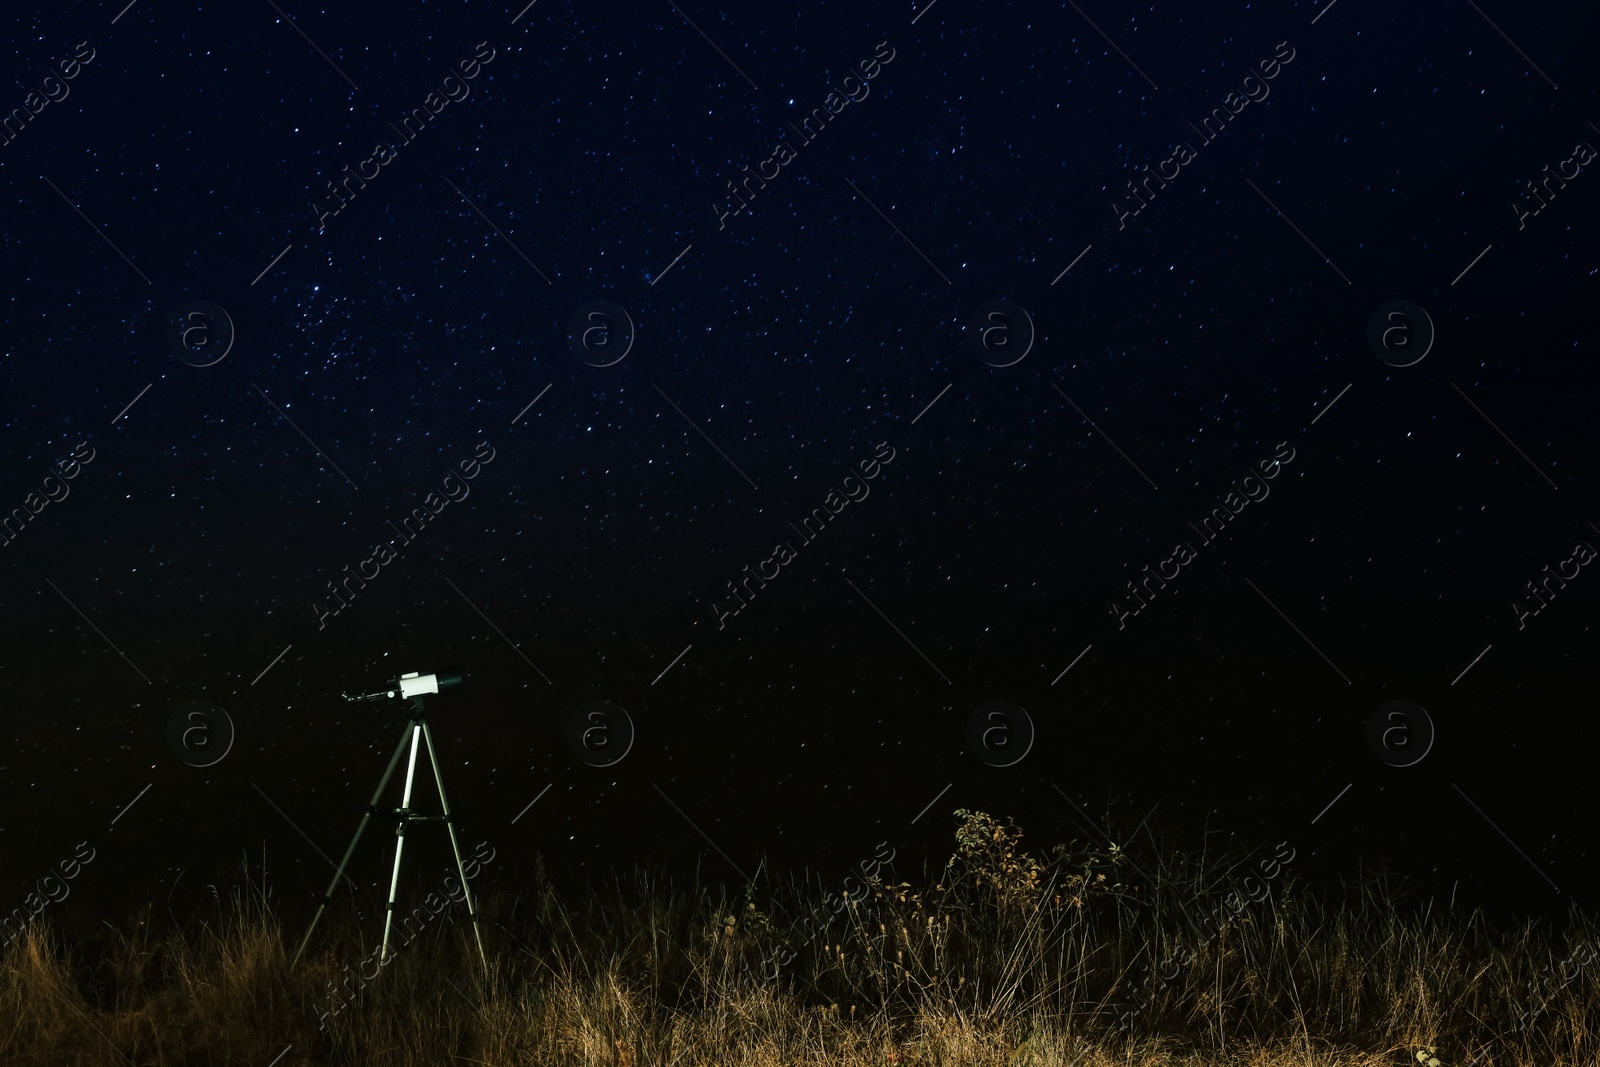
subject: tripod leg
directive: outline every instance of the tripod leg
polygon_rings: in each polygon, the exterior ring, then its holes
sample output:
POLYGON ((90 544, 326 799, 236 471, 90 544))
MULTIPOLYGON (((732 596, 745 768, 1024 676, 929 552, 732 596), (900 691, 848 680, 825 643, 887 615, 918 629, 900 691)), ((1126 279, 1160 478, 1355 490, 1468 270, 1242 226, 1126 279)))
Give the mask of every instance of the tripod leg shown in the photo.
POLYGON ((419 720, 410 724, 411 748, 400 816, 396 828, 397 837, 395 858, 386 912, 384 934, 379 959, 380 963, 387 963, 389 958, 389 945, 399 877, 414 778, 419 738, 423 725, 419 720))
POLYGON ((351 841, 323 896, 313 920, 302 940, 293 960, 293 965, 297 966, 322 915, 331 900, 331 895, 345 871, 374 811, 394 772, 412 728, 409 724, 403 731, 390 762, 379 783, 351 841))
POLYGON ((428 726, 424 720, 421 726, 434 773, 443 812, 456 860, 463 891, 463 896, 473 927, 481 962, 487 972, 486 955, 483 948, 477 915, 465 872, 455 828, 446 795, 439 764, 428 726))

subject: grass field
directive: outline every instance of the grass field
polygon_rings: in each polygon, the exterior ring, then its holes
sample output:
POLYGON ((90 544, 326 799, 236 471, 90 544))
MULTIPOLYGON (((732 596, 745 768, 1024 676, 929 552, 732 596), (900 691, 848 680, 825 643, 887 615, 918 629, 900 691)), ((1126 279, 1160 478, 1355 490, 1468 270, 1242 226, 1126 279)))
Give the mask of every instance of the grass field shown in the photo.
POLYGON ((874 877, 856 901, 828 898, 824 888, 795 879, 773 891, 676 884, 644 870, 564 901, 542 873, 519 895, 493 888, 479 904, 489 967, 481 968, 463 906, 452 904, 384 967, 365 966, 380 928, 336 902, 300 968, 289 967, 301 930, 284 930, 267 891, 247 880, 183 925, 142 915, 88 943, 64 945, 42 917, 0 955, 0 1064, 300 1067, 304 1065, 606 1065, 620 1067, 965 1065, 1351 1067, 1437 1062, 1442 1067, 1590 1067, 1600 1063, 1592 922, 1575 910, 1559 932, 1535 923, 1496 931, 1478 914, 1452 916, 1445 901, 1400 909, 1369 880, 1338 900, 1308 890, 1282 855, 1195 857, 1155 844, 1063 844, 1030 856, 1014 823, 959 810, 950 862, 924 885, 874 877))

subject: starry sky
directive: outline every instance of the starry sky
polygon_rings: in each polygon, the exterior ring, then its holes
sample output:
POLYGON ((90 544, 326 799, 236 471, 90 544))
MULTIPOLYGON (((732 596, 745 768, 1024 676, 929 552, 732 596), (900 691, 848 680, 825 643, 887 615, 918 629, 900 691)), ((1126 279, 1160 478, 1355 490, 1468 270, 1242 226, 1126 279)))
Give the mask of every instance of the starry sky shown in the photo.
MULTIPOLYGON (((248 867, 299 917, 323 889, 406 725, 403 701, 346 702, 407 672, 462 672, 463 687, 424 700, 464 846, 489 841, 502 885, 517 886, 538 856, 572 885, 653 863, 738 887, 807 869, 832 882, 887 840, 906 880, 943 864, 957 806, 1016 817, 1034 846, 1170 827, 1180 848, 1296 849, 1298 876, 1329 892, 1385 868, 1414 888, 1504 915, 1563 914, 1600 872, 1591 834, 1597 523, 1593 337, 1600 122, 1589 37, 1569 12, 1466 2, 1415 13, 1362 0, 1183 7, 1012 3, 695 5, 207 3, 188 9, 121 0, 8 9, 0 174, 5 187, 0 465, 0 911, 8 911, 82 841, 96 850, 51 918, 84 929, 144 903, 182 909, 248 867)), ((383 878, 393 841, 385 827, 365 838, 352 877, 367 888, 383 878)), ((410 856, 428 873, 450 859, 442 830, 419 828, 410 856)))

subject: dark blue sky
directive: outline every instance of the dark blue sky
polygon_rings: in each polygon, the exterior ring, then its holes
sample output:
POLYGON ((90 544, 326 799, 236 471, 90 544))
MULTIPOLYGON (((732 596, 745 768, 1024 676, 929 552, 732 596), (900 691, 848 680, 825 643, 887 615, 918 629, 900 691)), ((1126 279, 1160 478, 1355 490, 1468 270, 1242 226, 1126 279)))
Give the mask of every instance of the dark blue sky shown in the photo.
MULTIPOLYGON (((889 839, 901 877, 944 861, 956 806, 1014 815, 1038 847, 1087 835, 1110 803, 1121 834, 1148 814, 1198 848, 1208 827, 1253 850, 1293 841, 1309 884, 1332 889, 1383 863, 1427 888, 1514 913, 1563 912, 1600 866, 1589 839, 1593 621, 1600 584, 1573 550, 1600 542, 1594 421, 1595 91, 1589 29, 1568 12, 1465 3, 1417 13, 1364 1, 1181 8, 1014 4, 655 6, 210 4, 184 12, 140 3, 47 6, 6 16, 4 290, 0 383, 1 513, 14 516, 0 558, 0 909, 8 910, 83 839, 98 850, 61 915, 88 924, 154 898, 179 901, 249 858, 295 906, 323 887, 399 735, 399 707, 340 701, 404 671, 463 670, 466 688, 428 703, 463 834, 495 844, 509 885, 538 853, 575 878, 662 862, 736 884, 757 871, 845 871, 889 839), (565 741, 572 711, 596 699, 626 708, 638 736, 621 763, 588 767, 565 741), (1021 763, 990 767, 967 744, 971 712, 997 698, 1026 708, 1038 737, 1021 763), (1422 706, 1437 735, 1421 763, 1390 767, 1367 744, 1368 719, 1391 699, 1422 706), (225 760, 189 767, 167 744, 168 718, 191 699, 224 709, 236 734, 225 760), (368 577, 335 614, 326 586, 349 569, 368 577), (762 571, 737 614, 727 584, 762 571), (1524 586, 1556 570, 1541 611, 1524 586)), ((371 838, 357 870, 374 882, 392 842, 371 838)))

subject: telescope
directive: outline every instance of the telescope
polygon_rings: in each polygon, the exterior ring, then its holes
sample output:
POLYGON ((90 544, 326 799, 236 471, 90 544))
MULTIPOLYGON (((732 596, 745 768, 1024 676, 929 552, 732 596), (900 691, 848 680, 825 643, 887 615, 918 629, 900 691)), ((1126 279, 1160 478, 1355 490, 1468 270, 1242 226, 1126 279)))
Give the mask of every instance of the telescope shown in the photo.
POLYGON ((454 819, 444 789, 438 757, 423 709, 423 696, 460 690, 463 677, 458 673, 421 674, 415 671, 393 678, 388 689, 366 694, 340 693, 347 702, 404 698, 411 702, 410 718, 349 845, 318 905, 318 909, 295 954, 293 965, 297 967, 338 883, 342 879, 361 838, 373 815, 396 821, 396 844, 379 963, 387 964, 391 956, 390 943, 404 846, 409 823, 443 822, 446 826, 481 962, 487 967, 476 910, 461 855, 454 819), (426 815, 411 806, 419 754, 425 747, 443 812, 438 815, 426 815), (409 746, 409 755, 401 804, 398 808, 380 807, 380 801, 409 746))
POLYGON ((367 701, 396 698, 407 699, 419 696, 451 692, 461 689, 462 677, 459 673, 444 673, 421 675, 416 671, 393 678, 389 689, 367 694, 340 693, 347 702, 367 701))

